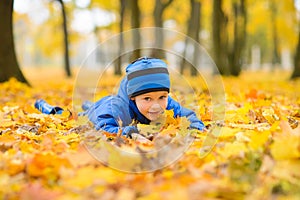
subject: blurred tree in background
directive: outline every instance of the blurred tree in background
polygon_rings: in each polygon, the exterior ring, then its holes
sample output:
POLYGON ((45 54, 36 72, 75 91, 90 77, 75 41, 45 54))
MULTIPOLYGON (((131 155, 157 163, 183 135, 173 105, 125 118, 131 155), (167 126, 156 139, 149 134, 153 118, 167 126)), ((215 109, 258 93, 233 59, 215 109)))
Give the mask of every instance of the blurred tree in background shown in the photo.
POLYGON ((226 32, 228 20, 222 8, 222 4, 223 0, 213 0, 213 10, 212 19, 213 45, 214 59, 217 66, 221 74, 226 75, 230 75, 230 69, 228 63, 227 55, 228 47, 228 43, 227 30, 226 32))
MULTIPOLYGON (((132 29, 154 26, 171 29, 182 32, 205 47, 213 57, 216 64, 221 74, 238 76, 243 70, 280 69, 294 70, 292 77, 299 77, 299 23, 300 4, 298 0, 288 0, 284 1, 278 0, 193 0, 189 2, 182 0, 158 0, 154 1, 140 0, 114 0, 110 1, 100 0, 59 0, 49 4, 49 0, 32 1, 28 7, 28 0, 15 0, 14 17, 14 33, 16 53, 21 67, 36 66, 60 66, 64 57, 65 69, 68 75, 67 66, 80 66, 86 55, 100 43, 115 34, 132 29), (59 15, 64 7, 65 19, 59 15), (63 38, 62 31, 69 34, 63 38), (61 5, 54 3, 58 1, 61 5), (65 26, 61 26, 66 21, 65 26)), ((128 62, 143 55, 138 46, 147 39, 136 31, 131 44, 138 49, 125 58, 128 62)), ((97 53, 98 57, 102 57, 111 52, 117 51, 121 52, 128 42, 121 38, 118 45, 97 53)), ((171 45, 164 42, 167 36, 158 31, 151 40, 158 47, 164 50, 164 45, 171 45)), ((115 74, 122 74, 121 58, 114 66, 115 74)), ((1 64, 1 74, 8 75, 7 69, 11 64, 2 60, 6 64, 1 64)), ((2 26, 11 26, 8 18, 4 18, 5 13, 1 11, 2 26)), ((151 56, 164 58, 164 52, 152 50, 151 56)), ((180 67, 181 71, 190 67, 182 62, 180 67)), ((184 45, 182 51, 187 50, 188 45, 183 41, 177 41, 184 45)), ((197 47, 191 53, 197 55, 197 47)), ((12 35, 12 32, 2 31, 3 33, 12 35)), ((16 71, 14 77, 21 73, 16 71)), ((101 62, 95 66, 101 67, 101 62)), ((13 1, 8 1, 12 6, 13 1)))
POLYGON ((188 47, 193 49, 193 54, 192 58, 194 64, 198 65, 198 61, 199 61, 198 57, 200 52, 196 45, 192 47, 189 46, 193 45, 189 43, 188 37, 192 39, 198 43, 200 42, 199 38, 200 28, 201 21, 200 23, 201 7, 201 3, 200 1, 190 0, 191 13, 189 18, 188 21, 188 25, 187 36, 188 36, 185 41, 185 47, 183 55, 182 62, 180 67, 180 71, 182 75, 184 73, 184 69, 190 69, 190 73, 192 76, 196 76, 197 72, 196 68, 192 66, 189 62, 186 62, 186 57, 188 47))
POLYGON ((65 68, 66 74, 69 78, 71 75, 70 65, 69 56, 69 44, 68 39, 67 22, 66 13, 64 4, 63 0, 57 0, 60 4, 61 5, 61 9, 63 21, 62 25, 63 29, 64 37, 64 45, 65 47, 64 54, 65 68))
POLYGON ((300 21, 299 24, 298 38, 298 42, 295 55, 294 58, 294 69, 291 77, 292 79, 295 78, 300 77, 300 21))
POLYGON ((280 59, 278 49, 278 37, 277 18, 276 20, 278 12, 277 5, 278 5, 276 1, 270 0, 269 2, 270 6, 271 16, 270 14, 271 20, 270 18, 271 24, 272 35, 273 45, 272 62, 273 66, 277 66, 275 65, 280 64, 280 59))
MULTIPOLYGON (((140 16, 141 14, 139 6, 139 1, 137 0, 129 0, 130 7, 131 13, 131 28, 136 29, 140 28, 140 16)), ((140 46, 141 40, 141 36, 139 32, 139 30, 132 32, 134 33, 133 38, 133 46, 134 50, 132 53, 131 60, 134 60, 140 57, 141 57, 141 49, 139 48, 140 46)))
POLYGON ((233 15, 233 36, 232 40, 228 54, 228 62, 230 70, 231 75, 237 76, 240 74, 243 63, 243 54, 245 50, 246 36, 247 15, 246 6, 246 0, 240 0, 238 1, 233 1, 232 3, 233 15))
MULTIPOLYGON (((124 29, 124 22, 125 12, 126 4, 126 0, 120 0, 120 16, 119 29, 120 33, 122 33, 124 29)), ((121 59, 122 57, 121 56, 117 59, 117 63, 115 64, 114 73, 116 75, 121 75, 122 59, 121 59)), ((124 41, 123 34, 120 34, 119 43, 119 51, 118 55, 122 55, 120 54, 123 52, 124 46, 124 41)))
POLYGON ((13 18, 12 20, 13 14, 12 16, 13 10, 13 0, 4 0, 0 5, 0 14, 1 18, 0 23, 0 29, 1 35, 0 39, 1 43, 0 48, 0 82, 3 82, 9 80, 9 78, 14 77, 18 79, 19 81, 27 83, 27 81, 23 75, 19 67, 16 56, 14 47, 13 28, 13 18))
POLYGON ((161 58, 165 58, 165 52, 161 49, 163 49, 164 40, 163 27, 163 16, 165 9, 169 6, 170 6, 173 1, 174 0, 169 0, 165 1, 161 0, 155 0, 155 7, 153 12, 154 20, 154 26, 160 28, 155 31, 155 36, 154 41, 155 39, 155 45, 153 46, 157 47, 157 49, 153 49, 151 57, 161 58))

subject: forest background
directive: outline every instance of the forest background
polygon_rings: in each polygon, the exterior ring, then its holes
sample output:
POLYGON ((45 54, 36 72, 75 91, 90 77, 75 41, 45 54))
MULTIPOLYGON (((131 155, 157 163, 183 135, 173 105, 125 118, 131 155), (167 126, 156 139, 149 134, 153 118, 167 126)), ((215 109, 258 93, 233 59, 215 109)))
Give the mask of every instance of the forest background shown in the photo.
MULTIPOLYGON (((5 0, 0 3, 0 95, 0 199, 170 199, 300 199, 300 125, 300 83, 300 0, 293 0, 132 0, 53 0, 5 0), (154 43, 157 48, 147 51, 147 55, 169 60, 176 59, 176 66, 184 81, 188 81, 191 88, 173 88, 183 104, 192 107, 208 128, 208 132, 198 132, 193 143, 180 159, 163 168, 147 173, 125 173, 106 166, 115 162, 129 168, 133 167, 132 163, 110 152, 108 163, 101 163, 88 153, 83 143, 86 136, 91 137, 96 135, 88 135, 73 107, 76 84, 81 81, 85 84, 91 81, 98 81, 98 70, 104 70, 106 61, 129 46, 135 48, 148 41, 154 43), (212 105, 213 91, 207 90, 205 82, 216 80, 202 80, 203 76, 193 67, 183 58, 187 56, 195 64, 201 57, 196 46, 192 47, 190 41, 195 41, 201 45, 216 65, 222 81, 217 87, 224 90, 225 104, 212 105), (59 115, 49 115, 39 112, 33 105, 38 98, 42 98, 52 105, 60 106, 66 111, 59 115), (138 30, 129 41, 120 36, 114 45, 106 45, 113 36, 133 30, 138 30), (222 121, 213 121, 214 112, 221 108, 225 112, 222 121), (207 149, 203 145, 207 139, 214 142, 213 147, 205 157, 200 156, 207 149), (150 38, 141 33, 149 27, 158 27, 150 38), (162 49, 172 49, 185 56, 172 57, 162 49), (81 79, 79 71, 83 67, 93 72, 81 79), (166 35, 171 31, 186 35, 190 40, 172 35, 166 35), (212 131, 214 126, 221 129, 219 135, 212 131), (97 48, 104 44, 105 48, 97 48)), ((101 78, 97 89, 88 87, 80 90, 85 95, 94 95, 96 100, 110 93, 123 75, 125 66, 136 58, 144 55, 145 51, 137 49, 121 56, 111 63, 111 73, 101 78)), ((181 127, 173 120, 173 124, 163 132, 174 136, 181 127)), ((110 135, 112 142, 122 141, 132 146, 121 146, 126 149, 137 150, 126 138, 116 138, 110 135)), ((140 146, 144 151, 153 144, 153 140, 140 146)))
MULTIPOLYGON (((252 0, 228 1, 224 0, 182 1, 118 1, 99 1, 80 0, 76 1, 35 1, 31 2, 21 1, 14 2, 13 23, 14 28, 13 35, 16 48, 16 55, 21 67, 65 66, 66 73, 70 75, 69 68, 79 67, 88 55, 96 46, 115 34, 137 28, 154 27, 165 28, 180 32, 186 35, 202 45, 213 59, 221 74, 238 76, 242 70, 255 70, 262 69, 272 71, 276 69, 282 69, 291 71, 291 77, 299 77, 299 5, 299 1, 279 1, 274 0, 258 1, 252 0)), ((165 36, 158 32, 153 42, 159 47, 163 48, 165 36)), ((131 43, 136 46, 145 40, 150 40, 137 34, 131 43)), ((187 45, 184 41, 176 41, 173 47, 183 51, 187 45)), ((110 47, 106 52, 115 52, 124 47, 124 41, 120 41, 118 47, 110 47)), ((132 60, 142 54, 136 50, 135 54, 126 60, 132 60)), ((117 63, 115 70, 116 75, 121 73, 121 66, 117 63)), ((104 67, 93 58, 94 65, 104 67)), ((4 5, 7 11, 13 11, 8 5, 4 5)), ((105 52, 100 51, 97 55, 105 56, 105 52)), ((159 51, 150 54, 159 57, 159 51)), ((187 66, 181 65, 181 72, 187 66)), ((1 80, 8 79, 2 75, 1 80)), ((4 43, 3 48, 5 52, 6 45, 4 43)), ((2 41, 9 42, 10 38, 2 41)))

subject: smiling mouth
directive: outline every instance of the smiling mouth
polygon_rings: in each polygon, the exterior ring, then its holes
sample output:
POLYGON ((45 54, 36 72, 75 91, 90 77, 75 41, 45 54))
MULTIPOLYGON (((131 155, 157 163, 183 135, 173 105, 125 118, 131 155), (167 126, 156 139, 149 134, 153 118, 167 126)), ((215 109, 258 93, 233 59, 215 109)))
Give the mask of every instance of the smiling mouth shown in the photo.
POLYGON ((149 112, 149 114, 155 115, 160 114, 159 110, 158 112, 149 112))
POLYGON ((147 112, 151 115, 158 115, 163 113, 160 111, 156 111, 158 112, 147 112))

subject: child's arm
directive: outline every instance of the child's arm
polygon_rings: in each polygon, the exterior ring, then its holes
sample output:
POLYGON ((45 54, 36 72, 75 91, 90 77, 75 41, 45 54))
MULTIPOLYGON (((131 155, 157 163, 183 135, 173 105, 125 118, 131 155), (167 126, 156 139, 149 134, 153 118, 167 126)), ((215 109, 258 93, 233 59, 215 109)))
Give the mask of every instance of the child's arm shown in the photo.
POLYGON ((118 133, 120 130, 121 128, 122 134, 128 137, 131 137, 131 134, 134 133, 138 133, 138 130, 136 126, 130 126, 120 127, 116 121, 112 116, 107 115, 101 116, 101 115, 97 117, 97 122, 94 123, 96 131, 97 130, 102 130, 106 131, 110 133, 118 133))
POLYGON ((173 109, 174 113, 174 117, 187 117, 187 119, 191 122, 190 127, 191 128, 201 130, 201 131, 205 129, 205 127, 203 123, 197 116, 195 112, 189 109, 185 108, 182 106, 176 101, 169 96, 168 99, 168 104, 167 109, 169 110, 173 109))
POLYGON ((87 115, 90 121, 93 123, 96 130, 102 130, 106 131, 110 133, 118 133, 121 128, 122 134, 123 135, 127 135, 125 136, 130 137, 132 132, 133 133, 138 133, 137 127, 133 126, 126 126, 128 123, 132 121, 129 114, 129 116, 119 116, 117 121, 117 117, 113 116, 120 113, 127 113, 124 111, 122 112, 122 109, 118 106, 121 105, 125 105, 123 104, 118 103, 118 99, 115 98, 117 97, 108 96, 100 100, 95 103, 91 103, 87 108, 83 115, 87 115), (119 124, 120 119, 121 120, 121 124, 125 126, 121 127, 119 124), (115 112, 112 111, 115 110, 115 112))

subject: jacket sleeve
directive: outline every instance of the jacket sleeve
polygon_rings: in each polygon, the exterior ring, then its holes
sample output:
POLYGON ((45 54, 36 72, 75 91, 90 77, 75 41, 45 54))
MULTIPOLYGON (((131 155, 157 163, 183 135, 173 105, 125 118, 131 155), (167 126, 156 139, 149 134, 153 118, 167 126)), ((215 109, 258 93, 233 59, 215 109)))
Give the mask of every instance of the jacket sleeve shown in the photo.
POLYGON ((130 126, 120 127, 113 117, 108 115, 99 115, 98 118, 98 120, 95 124, 95 129, 98 130, 103 130, 110 133, 118 133, 121 129, 122 135, 129 137, 131 137, 131 134, 134 133, 138 133, 138 130, 136 126, 130 126))
POLYGON ((102 130, 106 131, 110 133, 118 133, 121 129, 123 135, 127 135, 129 131, 129 129, 124 128, 128 126, 128 122, 132 120, 131 119, 129 114, 127 110, 121 110, 124 109, 124 104, 121 100, 116 97, 112 96, 107 96, 96 102, 92 105, 89 108, 85 113, 88 116, 89 120, 93 123, 96 130, 102 130), (120 125, 118 121, 122 122, 120 125))
POLYGON ((173 109, 174 113, 174 117, 187 117, 187 119, 191 122, 190 127, 191 128, 200 130, 204 130, 205 127, 202 121, 197 117, 195 112, 182 106, 176 101, 169 96, 168 99, 168 103, 167 110, 169 110, 173 109))
POLYGON ((111 133, 116 133, 119 131, 119 127, 117 122, 114 118, 111 111, 111 107, 110 102, 112 97, 108 96, 109 97, 105 97, 91 105, 87 111, 85 113, 88 117, 91 122, 93 123, 96 130, 104 130, 111 133))

